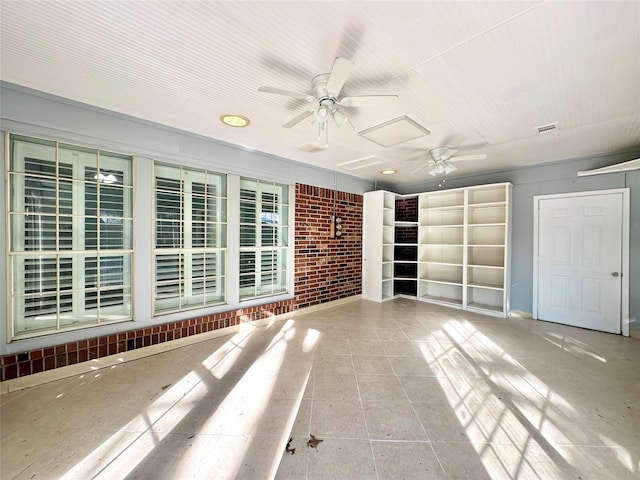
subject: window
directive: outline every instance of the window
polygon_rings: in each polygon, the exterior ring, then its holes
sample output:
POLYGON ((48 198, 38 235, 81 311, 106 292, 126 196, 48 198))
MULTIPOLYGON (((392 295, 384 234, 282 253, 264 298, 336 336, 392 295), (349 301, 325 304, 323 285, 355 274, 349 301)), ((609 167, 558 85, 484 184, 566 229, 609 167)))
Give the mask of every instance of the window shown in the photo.
POLYGON ((12 336, 17 337, 44 334, 118 321, 132 319, 132 204, 133 200, 132 157, 98 150, 14 135, 10 135, 9 194, 9 257, 12 336))
POLYGON ((245 178, 241 178, 240 185, 240 296, 241 300, 287 292, 288 251, 289 191, 286 185, 245 178))
POLYGON ((164 164, 156 162, 154 166, 155 243, 154 252, 155 278, 155 312, 166 312, 201 307, 225 302, 225 267, 227 240, 227 221, 226 176, 206 171, 164 164))

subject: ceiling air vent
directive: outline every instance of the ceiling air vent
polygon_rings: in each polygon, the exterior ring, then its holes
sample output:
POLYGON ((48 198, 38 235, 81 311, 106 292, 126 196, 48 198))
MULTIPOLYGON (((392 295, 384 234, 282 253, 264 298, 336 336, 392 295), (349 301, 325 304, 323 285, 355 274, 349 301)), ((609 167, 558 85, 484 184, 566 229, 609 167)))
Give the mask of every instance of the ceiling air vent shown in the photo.
POLYGON ((541 126, 535 127, 538 133, 539 134, 543 134, 552 132, 558 130, 558 124, 559 123, 555 122, 553 123, 541 126))

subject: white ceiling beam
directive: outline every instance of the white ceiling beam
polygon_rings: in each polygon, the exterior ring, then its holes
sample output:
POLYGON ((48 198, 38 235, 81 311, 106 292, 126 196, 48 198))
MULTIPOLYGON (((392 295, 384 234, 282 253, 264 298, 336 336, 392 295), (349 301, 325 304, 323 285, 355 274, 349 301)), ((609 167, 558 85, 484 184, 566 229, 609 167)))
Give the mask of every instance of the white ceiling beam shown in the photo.
POLYGON ((591 170, 579 171, 577 172, 577 176, 586 176, 604 174, 612 173, 616 173, 626 171, 636 170, 640 169, 640 158, 636 159, 625 162, 591 170))

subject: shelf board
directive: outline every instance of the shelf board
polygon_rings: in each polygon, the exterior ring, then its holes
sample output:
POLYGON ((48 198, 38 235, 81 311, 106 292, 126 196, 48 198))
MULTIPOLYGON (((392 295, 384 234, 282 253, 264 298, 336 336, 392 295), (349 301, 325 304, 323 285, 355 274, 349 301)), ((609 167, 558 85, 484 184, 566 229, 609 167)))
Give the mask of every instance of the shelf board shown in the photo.
POLYGON ((499 206, 504 206, 506 205, 506 201, 499 201, 495 202, 474 203, 468 203, 468 207, 473 208, 483 208, 499 206))
POLYGON ((420 278, 419 281, 424 282, 442 284, 462 287, 462 281, 458 282, 455 282, 450 280, 431 278, 420 278))
POLYGON ((502 222, 498 222, 494 223, 490 223, 471 223, 467 225, 470 227, 502 227, 506 226, 506 223, 502 222))
POLYGON ((416 294, 414 293, 396 293, 396 296, 393 298, 407 298, 411 300, 415 300, 416 296, 416 294))
POLYGON ((394 275, 394 280, 417 280, 417 277, 408 275, 407 276, 399 275, 394 275))
POLYGON ((461 204, 457 204, 457 205, 444 206, 422 207, 419 209, 424 212, 435 211, 452 210, 463 209, 465 205, 461 204))
POLYGON ((505 246, 505 244, 474 244, 470 243, 466 246, 470 247, 474 247, 491 248, 498 248, 496 247, 504 248, 505 246))
POLYGON ((418 226, 418 221, 395 221, 395 226, 418 226))
POLYGON ((467 286, 470 287, 488 289, 500 291, 504 291, 504 287, 498 285, 475 282, 473 283, 468 283, 467 286))
POLYGON ((452 266, 457 267, 461 267, 464 265, 461 263, 439 262, 435 261, 419 261, 418 264, 433 265, 452 266))
POLYGON ((504 307, 500 306, 478 303, 473 302, 468 304, 467 307, 472 308, 478 310, 483 310, 493 312, 501 313, 503 312, 503 308, 504 307))
POLYGON ((471 268, 493 269, 504 269, 504 266, 495 265, 475 264, 468 264, 468 267, 471 268))
POLYGON ((454 306, 461 308, 462 306, 462 301, 457 299, 453 299, 446 297, 441 297, 429 295, 423 295, 418 297, 418 299, 440 304, 454 306))
POLYGON ((428 225, 420 225, 420 228, 424 229, 429 228, 456 228, 456 227, 460 228, 464 227, 464 224, 432 224, 428 225))
POLYGON ((464 246, 463 244, 459 244, 443 243, 445 244, 439 243, 440 244, 432 243, 422 243, 424 244, 420 244, 420 246, 424 246, 443 247, 462 247, 464 246))

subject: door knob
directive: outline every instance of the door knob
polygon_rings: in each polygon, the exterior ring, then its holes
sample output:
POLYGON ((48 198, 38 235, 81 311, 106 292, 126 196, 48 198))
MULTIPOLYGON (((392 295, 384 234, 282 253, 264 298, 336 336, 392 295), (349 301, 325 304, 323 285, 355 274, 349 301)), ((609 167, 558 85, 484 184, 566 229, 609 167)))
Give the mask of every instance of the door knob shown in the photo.
POLYGON ((610 274, 614 277, 618 277, 619 275, 619 273, 617 272, 613 272, 610 274))

